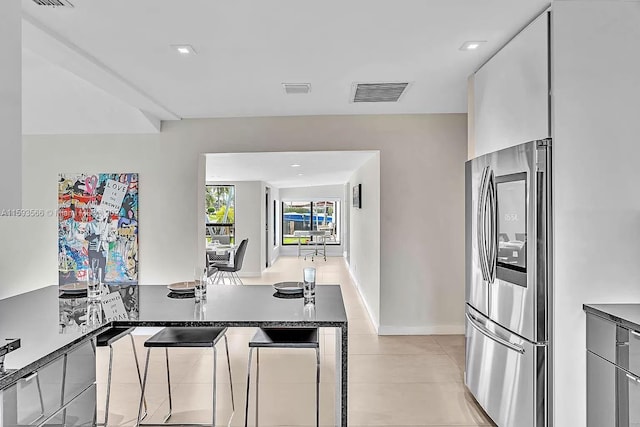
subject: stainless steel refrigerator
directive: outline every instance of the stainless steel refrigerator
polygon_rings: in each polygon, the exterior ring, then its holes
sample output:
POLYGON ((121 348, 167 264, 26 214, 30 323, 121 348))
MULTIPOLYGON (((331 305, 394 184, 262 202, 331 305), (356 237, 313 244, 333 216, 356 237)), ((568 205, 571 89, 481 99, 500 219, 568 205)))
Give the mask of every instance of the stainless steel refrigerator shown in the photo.
POLYGON ((465 384, 478 402, 499 427, 532 427, 551 426, 551 302, 552 271, 551 260, 552 243, 551 210, 551 139, 545 139, 526 143, 479 157, 466 162, 466 351, 465 384))

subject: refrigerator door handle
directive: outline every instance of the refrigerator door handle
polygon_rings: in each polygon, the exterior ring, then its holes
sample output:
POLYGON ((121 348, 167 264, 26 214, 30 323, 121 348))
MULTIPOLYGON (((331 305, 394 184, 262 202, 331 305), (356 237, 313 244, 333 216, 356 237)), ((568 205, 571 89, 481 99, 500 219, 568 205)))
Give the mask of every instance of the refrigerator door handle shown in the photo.
POLYGON ((487 261, 488 279, 489 283, 494 283, 496 278, 497 268, 497 195, 494 171, 490 171, 487 186, 487 195, 489 207, 489 219, 488 229, 490 230, 487 243, 488 251, 487 261))
POLYGON ((470 325, 474 327, 475 329, 486 337, 496 342, 497 343, 506 347, 521 354, 525 354, 525 349, 522 347, 509 341, 502 338, 494 334, 489 330, 483 326, 474 318, 469 313, 465 313, 467 319, 470 325))
POLYGON ((486 210, 487 183, 489 168, 488 166, 483 170, 480 184, 477 211, 477 238, 479 262, 483 279, 485 281, 489 281, 489 276, 486 249, 486 240, 485 236, 486 220, 485 216, 486 210))

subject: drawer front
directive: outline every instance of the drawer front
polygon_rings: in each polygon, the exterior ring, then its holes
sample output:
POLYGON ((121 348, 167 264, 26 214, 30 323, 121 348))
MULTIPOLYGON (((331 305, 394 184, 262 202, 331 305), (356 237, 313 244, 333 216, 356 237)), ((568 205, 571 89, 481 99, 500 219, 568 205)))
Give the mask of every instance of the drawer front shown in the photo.
POLYGON ((94 383, 96 378, 95 355, 91 341, 87 341, 67 354, 65 374, 64 399, 64 404, 68 403, 72 399, 77 396, 90 385, 94 383))
POLYGON ((615 365, 588 351, 587 352, 587 427, 616 427, 616 369, 615 365))
POLYGON ((640 375, 640 331, 630 330, 629 333, 629 344, 628 367, 629 371, 636 375, 640 375))
POLYGON ((616 329, 617 327, 615 323, 591 314, 587 314, 587 349, 596 354, 613 363, 616 363, 616 329))
POLYGON ((635 427, 640 426, 640 378, 634 375, 628 373, 616 367, 617 375, 617 412, 616 416, 617 420, 617 426, 622 427, 635 427))
POLYGON ((87 427, 95 425, 96 413, 96 388, 94 383, 89 388, 76 397, 62 410, 44 424, 42 426, 53 427, 58 427, 62 426, 69 427, 87 427))
POLYGON ((3 427, 37 424, 57 411, 62 405, 62 397, 64 357, 60 357, 32 374, 26 376, 19 380, 13 385, 2 391, 0 402, 3 423, 3 427))

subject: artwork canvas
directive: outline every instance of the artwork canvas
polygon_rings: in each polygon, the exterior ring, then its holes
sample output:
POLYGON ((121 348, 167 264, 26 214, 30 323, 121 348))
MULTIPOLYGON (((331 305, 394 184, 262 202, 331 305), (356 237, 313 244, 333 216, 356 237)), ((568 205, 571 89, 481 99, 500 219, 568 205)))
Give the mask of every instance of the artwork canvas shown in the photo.
POLYGON ((106 285, 129 284, 137 284, 138 278, 138 173, 103 173, 97 174, 65 173, 58 176, 58 254, 59 286, 85 282, 90 268, 101 272, 100 280, 106 285))
POLYGON ((361 184, 356 184, 358 185, 353 186, 352 193, 352 203, 353 207, 361 208, 362 207, 361 198, 361 184))

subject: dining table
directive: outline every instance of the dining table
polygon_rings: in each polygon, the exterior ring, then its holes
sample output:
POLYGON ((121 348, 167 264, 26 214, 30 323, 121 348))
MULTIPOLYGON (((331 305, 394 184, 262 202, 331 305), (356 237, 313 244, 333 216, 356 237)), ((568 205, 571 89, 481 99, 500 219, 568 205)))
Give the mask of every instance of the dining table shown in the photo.
POLYGON ((234 244, 221 244, 209 243, 206 247, 207 254, 212 260, 216 259, 233 261, 233 257, 236 248, 234 244))
POLYGON ((326 242, 327 236, 331 233, 327 230, 294 230, 294 235, 297 239, 297 257, 304 256, 305 261, 307 256, 311 256, 312 260, 321 254, 326 262, 326 242), (305 243, 302 243, 303 239, 305 243))
POLYGON ((4 414, 0 418, 0 427, 19 424, 11 415, 20 412, 15 408, 11 411, 11 405, 17 405, 19 389, 15 385, 56 363, 61 364, 63 394, 71 396, 64 403, 66 416, 75 398, 95 401, 95 336, 113 327, 167 327, 172 326, 209 327, 335 328, 335 355, 336 359, 335 382, 335 426, 347 426, 347 401, 348 323, 340 285, 317 285, 314 306, 305 305, 302 296, 278 293, 271 284, 238 286, 220 285, 208 285, 206 300, 198 302, 188 292, 174 292, 165 285, 108 284, 100 301, 88 301, 84 294, 64 294, 55 285, 0 300, 0 337, 19 339, 21 347, 4 356, 5 373, 0 373, 0 408, 4 404, 4 414), (64 375, 74 375, 81 363, 85 363, 82 381, 67 379, 64 375), (75 394, 63 389, 65 385, 83 384, 75 394), (120 311, 100 305, 104 303, 120 307, 120 311), (75 371, 66 365, 71 359, 75 360, 75 371))

